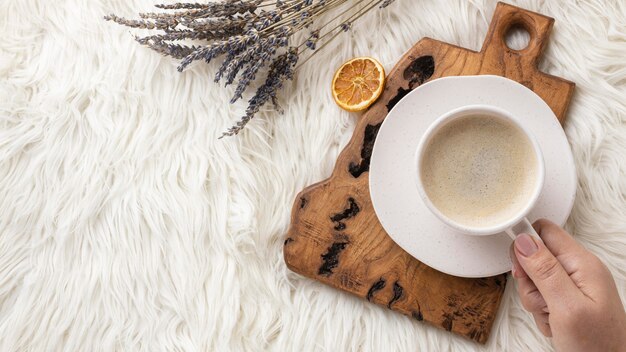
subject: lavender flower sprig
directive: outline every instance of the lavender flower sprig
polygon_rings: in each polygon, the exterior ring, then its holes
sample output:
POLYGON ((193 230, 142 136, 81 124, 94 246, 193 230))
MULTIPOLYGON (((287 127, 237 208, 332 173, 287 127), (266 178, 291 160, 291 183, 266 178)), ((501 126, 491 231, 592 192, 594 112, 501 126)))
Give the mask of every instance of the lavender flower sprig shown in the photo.
POLYGON ((256 81, 260 72, 266 72, 265 81, 250 99, 244 116, 220 137, 237 135, 264 105, 271 101, 275 110, 282 111, 278 103, 277 94, 287 80, 292 80, 296 70, 340 34, 351 29, 355 21, 374 7, 385 8, 395 0, 223 0, 218 2, 161 4, 155 6, 165 12, 139 14, 140 19, 130 20, 111 14, 104 18, 131 28, 157 30, 161 33, 136 38, 137 42, 165 55, 181 60, 177 70, 182 72, 195 61, 204 61, 208 63, 218 58, 223 58, 215 76, 215 81, 229 85, 238 81, 230 103, 234 103, 241 98, 252 82, 256 81), (338 9, 338 14, 321 25, 311 28, 319 18, 333 9, 338 9), (301 36, 294 36, 304 29, 308 34, 301 36), (298 44, 293 44, 294 37, 303 40, 298 44), (310 53, 307 58, 301 59, 305 51, 310 53))

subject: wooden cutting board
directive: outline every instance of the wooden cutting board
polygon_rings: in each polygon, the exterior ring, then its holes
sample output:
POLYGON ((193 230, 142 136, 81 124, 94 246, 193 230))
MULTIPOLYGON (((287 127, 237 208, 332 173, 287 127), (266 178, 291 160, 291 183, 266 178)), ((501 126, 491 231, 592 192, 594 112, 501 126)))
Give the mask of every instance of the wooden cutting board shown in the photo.
POLYGON ((432 269, 411 256, 394 243, 384 230, 376 217, 369 194, 368 173, 373 144, 380 126, 390 109, 411 90, 425 82, 444 76, 489 74, 503 76, 521 83, 543 98, 562 124, 574 89, 574 83, 538 71, 537 64, 548 39, 554 19, 503 3, 498 4, 481 51, 477 52, 428 38, 422 39, 405 54, 388 75, 385 89, 380 99, 360 118, 351 140, 340 155, 330 178, 306 188, 297 197, 293 206, 291 224, 284 246, 284 260, 291 270, 411 317, 419 321, 424 321, 482 343, 487 341, 504 291, 507 278, 507 274, 477 279, 470 279, 451 276, 432 269), (508 48, 504 39, 506 33, 514 27, 521 27, 529 32, 530 40, 527 47, 519 51, 508 48))

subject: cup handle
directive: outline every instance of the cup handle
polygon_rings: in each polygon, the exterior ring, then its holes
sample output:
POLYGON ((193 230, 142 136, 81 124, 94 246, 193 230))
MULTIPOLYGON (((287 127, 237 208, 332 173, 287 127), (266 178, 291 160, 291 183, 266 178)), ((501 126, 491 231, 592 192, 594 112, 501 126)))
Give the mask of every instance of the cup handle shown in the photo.
POLYGON ((528 219, 525 216, 519 223, 512 227, 505 230, 505 231, 514 241, 518 234, 526 233, 532 236, 541 241, 541 239, 537 233, 532 226, 532 225, 528 219))

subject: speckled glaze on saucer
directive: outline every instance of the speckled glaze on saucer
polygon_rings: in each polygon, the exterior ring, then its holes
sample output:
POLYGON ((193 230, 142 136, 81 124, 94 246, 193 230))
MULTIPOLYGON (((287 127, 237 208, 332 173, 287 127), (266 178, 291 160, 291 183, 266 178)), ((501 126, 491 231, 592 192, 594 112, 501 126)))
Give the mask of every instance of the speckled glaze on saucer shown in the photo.
POLYGON ((517 82, 498 76, 470 76, 447 77, 431 81, 415 89, 400 101, 390 112, 384 121, 378 133, 372 154, 369 176, 370 180, 370 192, 374 208, 381 223, 393 240, 415 258, 438 270, 452 275, 466 277, 482 277, 495 275, 509 271, 511 267, 508 251, 512 240, 505 232, 489 236, 471 236, 455 230, 443 223, 428 209, 419 196, 415 180, 415 153, 421 138, 432 122, 447 112, 466 105, 486 104, 501 108, 519 117, 525 128, 534 135, 541 149, 545 164, 545 180, 542 192, 535 206, 528 216, 531 221, 544 217, 562 225, 569 215, 573 205, 576 191, 576 172, 571 150, 564 132, 555 115, 546 103, 532 91, 517 82))

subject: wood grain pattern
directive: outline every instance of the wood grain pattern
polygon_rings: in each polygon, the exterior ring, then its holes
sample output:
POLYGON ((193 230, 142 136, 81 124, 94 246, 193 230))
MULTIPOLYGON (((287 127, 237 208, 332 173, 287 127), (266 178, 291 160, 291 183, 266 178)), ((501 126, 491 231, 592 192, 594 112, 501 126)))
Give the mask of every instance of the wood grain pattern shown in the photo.
POLYGON ((429 267, 412 257, 393 242, 383 229, 374 212, 369 194, 368 173, 372 147, 381 123, 391 108, 407 93, 424 82, 444 76, 490 74, 503 76, 519 82, 531 89, 546 101, 562 124, 574 87, 574 83, 538 71, 537 63, 547 42, 554 20, 548 17, 499 2, 481 51, 477 52, 428 38, 422 39, 403 56, 387 77, 386 87, 380 99, 360 118, 351 140, 340 155, 330 178, 303 190, 298 196, 293 206, 291 224, 284 246, 284 260, 291 270, 414 318, 419 321, 425 321, 481 343, 487 342, 506 283, 506 274, 481 279, 467 279, 444 274, 429 267), (504 36, 513 26, 521 26, 530 33, 530 44, 523 50, 512 50, 505 45, 504 36))

